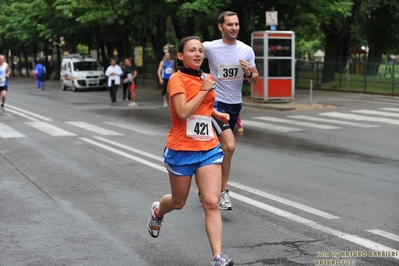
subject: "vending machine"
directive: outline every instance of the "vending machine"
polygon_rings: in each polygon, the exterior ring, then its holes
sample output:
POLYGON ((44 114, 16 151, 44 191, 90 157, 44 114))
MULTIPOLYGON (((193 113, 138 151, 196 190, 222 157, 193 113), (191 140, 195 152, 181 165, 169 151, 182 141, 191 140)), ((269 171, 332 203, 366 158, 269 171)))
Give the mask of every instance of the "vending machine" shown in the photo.
POLYGON ((257 31, 252 33, 251 40, 251 44, 255 54, 255 63, 259 74, 259 78, 256 84, 252 85, 251 94, 252 99, 258 100, 262 100, 266 102, 279 101, 290 101, 294 99, 295 93, 295 34, 291 31, 257 31))

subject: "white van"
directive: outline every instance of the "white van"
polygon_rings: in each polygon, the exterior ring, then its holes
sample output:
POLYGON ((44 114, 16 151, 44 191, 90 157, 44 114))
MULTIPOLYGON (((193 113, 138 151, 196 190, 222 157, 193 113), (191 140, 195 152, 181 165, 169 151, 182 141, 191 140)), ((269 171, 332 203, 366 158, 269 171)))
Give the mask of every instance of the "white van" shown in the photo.
POLYGON ((89 55, 74 54, 70 54, 63 57, 61 65, 60 77, 61 85, 62 90, 66 90, 68 87, 75 91, 80 89, 101 88, 106 88, 106 77, 104 73, 103 69, 99 63, 93 58, 89 55))

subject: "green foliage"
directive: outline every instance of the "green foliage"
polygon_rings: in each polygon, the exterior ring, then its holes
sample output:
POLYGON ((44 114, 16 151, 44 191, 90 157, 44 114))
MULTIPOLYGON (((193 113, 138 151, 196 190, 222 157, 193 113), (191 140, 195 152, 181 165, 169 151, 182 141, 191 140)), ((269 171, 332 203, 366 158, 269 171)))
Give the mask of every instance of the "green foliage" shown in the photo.
POLYGON ((247 96, 251 94, 251 85, 247 84, 243 84, 242 90, 242 94, 243 96, 247 96))
MULTIPOLYGON (((179 38, 189 35, 199 35, 204 41, 221 37, 217 25, 218 15, 225 10, 230 10, 238 13, 240 20, 240 40, 250 44, 250 35, 253 30, 260 31, 266 30, 265 11, 277 10, 279 19, 278 30, 294 30, 296 38, 296 56, 303 58, 307 52, 311 57, 318 48, 324 50, 329 44, 325 37, 329 34, 340 36, 347 31, 351 31, 350 47, 359 42, 376 50, 373 54, 376 58, 381 54, 399 53, 399 32, 396 27, 399 23, 399 1, 391 0, 369 0, 365 1, 353 0, 282 0, 276 1, 254 0, 107 0, 100 1, 87 0, 0 0, 0 51, 11 49, 33 53, 33 46, 41 50, 51 41, 57 44, 60 37, 64 37, 66 44, 65 49, 74 49, 79 51, 82 47, 98 46, 99 49, 112 51, 116 48, 130 50, 137 45, 142 45, 153 54, 145 56, 158 59, 162 52, 162 47, 167 43, 177 44, 179 38), (361 5, 360 14, 352 14, 357 4, 361 5)), ((334 49, 343 49, 341 46, 334 49)))

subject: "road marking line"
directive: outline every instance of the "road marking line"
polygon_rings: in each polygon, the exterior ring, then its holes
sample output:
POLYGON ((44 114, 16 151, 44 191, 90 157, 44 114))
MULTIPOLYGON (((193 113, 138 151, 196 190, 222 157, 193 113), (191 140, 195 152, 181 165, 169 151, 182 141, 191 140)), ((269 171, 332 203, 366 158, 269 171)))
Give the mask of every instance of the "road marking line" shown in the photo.
POLYGON ((397 125, 399 125, 399 120, 392 119, 380 117, 374 117, 358 115, 354 114, 350 114, 335 112, 328 112, 326 113, 320 113, 319 115, 332 117, 346 119, 350 120, 363 121, 367 121, 383 123, 397 125))
POLYGON ((158 161, 162 162, 164 161, 163 157, 153 155, 153 154, 137 149, 119 143, 102 137, 94 137, 95 139, 103 141, 107 143, 107 144, 111 144, 118 147, 128 150, 132 152, 137 153, 144 156, 151 158, 158 161))
MULTIPOLYGON (((13 106, 7 105, 7 108, 9 108, 14 109, 14 113, 15 111, 15 110, 29 115, 48 122, 52 121, 52 120, 46 117, 30 112, 13 106)), ((6 109, 8 110, 10 109, 8 109, 6 109)))
POLYGON ((382 127, 378 125, 376 125, 366 124, 353 122, 343 121, 342 120, 326 119, 302 115, 294 115, 290 116, 286 116, 292 118, 300 119, 317 122, 321 122, 339 124, 351 126, 366 128, 377 127, 382 127))
POLYGON ((265 117, 252 117, 255 119, 263 120, 272 122, 285 123, 296 125, 309 127, 321 129, 338 129, 341 127, 337 127, 328 125, 322 125, 314 123, 304 122, 297 121, 293 120, 284 119, 273 117, 263 116, 265 117))
POLYGON ((367 230, 367 231, 372 233, 375 234, 379 235, 392 240, 399 242, 399 236, 382 230, 374 229, 372 230, 367 230))
POLYGON ((15 114, 21 117, 24 117, 28 119, 34 121, 38 121, 36 122, 41 121, 37 119, 32 117, 20 112, 10 109, 7 108, 7 112, 15 114))
POLYGON ((25 137, 27 136, 23 134, 14 129, 3 123, 0 123, 0 138, 16 138, 25 137))
POLYGON ((379 109, 388 111, 399 112, 399 108, 379 108, 379 109))
POLYGON ((299 131, 303 131, 300 129, 293 128, 282 126, 274 125, 266 123, 252 121, 246 120, 242 120, 242 122, 245 126, 249 126, 273 130, 281 132, 286 132, 299 131))
POLYGON ((127 129, 135 132, 140 133, 151 136, 166 136, 166 133, 161 133, 145 130, 138 126, 135 126, 130 124, 114 122, 104 122, 107 124, 111 125, 125 129, 127 129))
POLYGON ((60 128, 45 122, 37 121, 39 122, 26 122, 24 123, 39 130, 52 136, 75 136, 77 135, 73 133, 60 128))
MULTIPOLYGON (((348 241, 375 251, 396 251, 396 250, 373 241, 354 235, 347 234, 343 232, 318 224, 315 222, 288 212, 266 204, 260 202, 238 194, 230 191, 230 196, 238 200, 253 206, 285 218, 298 223, 311 227, 312 229, 336 236, 337 237, 348 241)), ((92 140, 87 138, 82 137, 81 140, 114 153, 146 165, 163 172, 168 172, 165 168, 153 163, 140 158, 121 151, 92 140)), ((395 257, 391 257, 399 260, 399 256, 395 257)))
MULTIPOLYGON (((377 251, 398 251, 394 249, 387 246, 382 245, 378 243, 355 235, 348 234, 322 225, 310 220, 288 212, 269 205, 265 204, 244 196, 235 193, 230 191, 230 197, 266 211, 285 218, 298 223, 305 225, 311 228, 334 236, 348 241, 369 249, 377 251)), ((392 257, 399 260, 399 256, 392 257)))
POLYGON ((329 219, 337 219, 340 217, 335 216, 319 210, 300 204, 287 199, 282 198, 253 188, 233 182, 228 182, 229 185, 246 191, 272 200, 285 204, 290 206, 322 217, 329 219))
POLYGON ((120 155, 124 157, 143 164, 161 171, 163 172, 167 172, 167 171, 164 166, 159 166, 159 165, 145 160, 135 156, 108 146, 107 146, 103 144, 92 140, 87 138, 82 137, 80 139, 91 144, 101 148, 112 152, 116 154, 120 155))
POLYGON ((85 122, 73 121, 66 121, 66 123, 83 129, 93 132, 100 135, 115 136, 122 136, 125 135, 114 131, 109 130, 96 126, 89 124, 85 122))
POLYGON ((381 111, 367 110, 363 109, 365 110, 353 110, 350 112, 365 114, 375 115, 379 116, 394 117, 399 117, 399 113, 385 112, 381 111))

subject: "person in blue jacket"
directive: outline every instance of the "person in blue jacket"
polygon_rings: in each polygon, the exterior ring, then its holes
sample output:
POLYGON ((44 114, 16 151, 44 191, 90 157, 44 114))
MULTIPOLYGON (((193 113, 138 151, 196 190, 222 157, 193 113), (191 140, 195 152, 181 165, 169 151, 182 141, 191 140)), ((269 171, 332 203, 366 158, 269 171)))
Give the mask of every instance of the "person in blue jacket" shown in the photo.
POLYGON ((37 89, 40 90, 44 90, 45 88, 44 86, 45 84, 44 80, 45 82, 46 69, 44 65, 43 64, 43 60, 39 60, 37 65, 34 68, 34 75, 36 79, 37 89))

